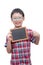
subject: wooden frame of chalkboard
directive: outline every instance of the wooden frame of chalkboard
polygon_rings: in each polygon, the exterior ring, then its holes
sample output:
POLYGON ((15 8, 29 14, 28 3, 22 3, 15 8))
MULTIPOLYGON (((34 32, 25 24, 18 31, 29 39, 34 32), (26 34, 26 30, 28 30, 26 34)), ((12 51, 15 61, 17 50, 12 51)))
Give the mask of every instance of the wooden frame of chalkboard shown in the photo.
POLYGON ((23 40, 27 40, 28 39, 28 35, 26 29, 26 27, 22 27, 13 29, 9 30, 12 32, 12 42, 22 41, 23 40))

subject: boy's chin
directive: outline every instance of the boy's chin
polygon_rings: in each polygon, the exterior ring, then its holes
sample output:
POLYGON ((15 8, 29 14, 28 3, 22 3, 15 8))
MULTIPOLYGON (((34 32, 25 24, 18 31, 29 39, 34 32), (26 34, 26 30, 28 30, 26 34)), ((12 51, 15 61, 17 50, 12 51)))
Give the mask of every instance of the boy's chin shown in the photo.
POLYGON ((18 28, 22 26, 18 25, 16 26, 14 26, 18 28))

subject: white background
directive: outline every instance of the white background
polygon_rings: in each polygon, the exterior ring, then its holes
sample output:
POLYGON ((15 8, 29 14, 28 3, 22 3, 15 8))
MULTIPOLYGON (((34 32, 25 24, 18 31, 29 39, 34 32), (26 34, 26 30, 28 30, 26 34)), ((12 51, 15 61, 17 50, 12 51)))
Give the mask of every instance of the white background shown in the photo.
POLYGON ((32 43, 31 46, 31 57, 32 65, 43 65, 43 0, 0 0, 0 65, 10 65, 10 60, 11 54, 8 54, 6 51, 5 47, 4 47, 6 36, 9 30, 10 29, 14 26, 13 25, 10 18, 11 11, 15 8, 19 8, 23 10, 25 14, 25 20, 23 24, 23 26, 27 26, 25 27, 30 28, 40 33, 40 40, 39 45, 36 45, 32 43))

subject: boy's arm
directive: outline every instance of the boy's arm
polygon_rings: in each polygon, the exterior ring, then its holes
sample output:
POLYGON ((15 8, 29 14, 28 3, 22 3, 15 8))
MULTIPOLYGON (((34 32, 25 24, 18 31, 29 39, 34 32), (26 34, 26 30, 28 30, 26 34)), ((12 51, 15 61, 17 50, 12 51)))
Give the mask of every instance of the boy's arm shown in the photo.
POLYGON ((12 38, 11 37, 11 33, 8 33, 7 38, 6 36, 6 41, 5 46, 8 53, 11 53, 11 48, 12 50, 11 46, 11 42, 12 38))
POLYGON ((37 32, 33 31, 33 37, 35 38, 35 42, 34 42, 37 46, 39 44, 40 36, 41 35, 37 32))
POLYGON ((8 53, 11 53, 11 43, 12 42, 8 41, 6 49, 8 53))

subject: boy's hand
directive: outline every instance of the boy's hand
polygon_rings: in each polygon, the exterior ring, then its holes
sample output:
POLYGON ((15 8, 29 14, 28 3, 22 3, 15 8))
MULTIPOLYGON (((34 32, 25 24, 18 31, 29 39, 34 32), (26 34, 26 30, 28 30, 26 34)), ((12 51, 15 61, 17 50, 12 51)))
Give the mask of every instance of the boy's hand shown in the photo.
POLYGON ((33 31, 33 35, 35 38, 36 39, 35 44, 38 45, 40 38, 40 34, 37 32, 33 31))
POLYGON ((11 42, 12 40, 12 35, 10 31, 7 35, 8 42, 11 42))

